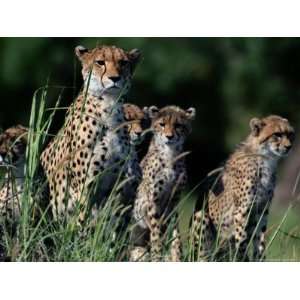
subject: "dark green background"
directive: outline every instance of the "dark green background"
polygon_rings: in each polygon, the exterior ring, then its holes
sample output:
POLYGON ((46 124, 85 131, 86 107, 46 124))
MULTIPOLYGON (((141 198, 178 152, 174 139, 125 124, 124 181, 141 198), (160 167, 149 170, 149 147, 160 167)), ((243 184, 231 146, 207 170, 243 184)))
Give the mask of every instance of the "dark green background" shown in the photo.
MULTIPOLYGON (((187 144, 187 149, 194 151, 188 158, 191 184, 195 184, 210 170, 218 167, 232 150, 248 133, 248 123, 251 117, 272 114, 279 114, 289 119, 296 128, 300 122, 299 110, 300 106, 300 39, 296 38, 0 38, 1 73, 0 84, 1 98, 0 127, 5 128, 17 123, 27 124, 29 116, 33 92, 49 80, 49 85, 70 87, 64 90, 62 105, 69 105, 81 87, 80 66, 74 55, 74 46, 81 44, 87 47, 93 47, 99 44, 113 44, 126 49, 139 48, 143 54, 143 59, 136 71, 131 91, 128 97, 130 101, 140 105, 152 105, 163 106, 169 104, 175 104, 187 108, 193 105, 197 110, 197 117, 194 123, 193 133, 187 144)), ((61 88, 52 88, 48 98, 48 105, 52 106, 61 92, 61 88)), ((57 114, 52 132, 56 131, 62 124, 64 112, 57 114)))

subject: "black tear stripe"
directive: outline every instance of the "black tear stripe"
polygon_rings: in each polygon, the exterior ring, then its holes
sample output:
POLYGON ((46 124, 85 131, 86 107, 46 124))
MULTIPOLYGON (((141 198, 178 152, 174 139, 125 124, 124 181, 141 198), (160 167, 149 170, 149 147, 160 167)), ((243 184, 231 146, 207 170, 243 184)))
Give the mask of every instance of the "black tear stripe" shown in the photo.
POLYGON ((259 143, 260 145, 267 141, 272 135, 272 134, 268 136, 263 140, 259 143))

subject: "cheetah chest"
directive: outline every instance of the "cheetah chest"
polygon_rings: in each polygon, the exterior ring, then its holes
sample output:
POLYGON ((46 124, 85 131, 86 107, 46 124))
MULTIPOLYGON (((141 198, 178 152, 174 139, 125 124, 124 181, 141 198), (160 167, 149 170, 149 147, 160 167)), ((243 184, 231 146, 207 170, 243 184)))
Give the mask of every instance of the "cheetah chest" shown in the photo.
POLYGON ((108 132, 101 140, 99 140, 94 149, 92 156, 92 160, 99 162, 99 165, 105 168, 114 166, 115 164, 120 165, 121 161, 125 162, 128 157, 130 148, 128 138, 125 134, 120 134, 112 132, 108 132))
POLYGON ((170 167, 163 169, 161 172, 157 174, 158 176, 157 178, 161 179, 163 182, 163 189, 164 193, 170 193, 171 191, 172 186, 176 183, 177 175, 177 173, 175 169, 171 167, 170 167))
POLYGON ((180 192, 182 187, 181 177, 180 170, 175 166, 171 166, 171 165, 164 168, 157 173, 155 178, 154 191, 154 192, 158 194, 160 211, 167 209, 170 205, 170 209, 173 206, 174 202, 172 198, 180 192))
POLYGON ((270 163, 263 163, 260 169, 260 174, 261 180, 260 182, 262 187, 267 190, 274 187, 275 179, 275 175, 274 177, 275 172, 274 171, 275 167, 270 163))
POLYGON ((97 202, 107 196, 109 192, 113 187, 116 182, 120 172, 127 173, 128 165, 130 160, 128 155, 130 149, 129 142, 129 138, 126 134, 126 131, 121 130, 120 132, 111 131, 107 131, 105 135, 98 140, 93 150, 89 172, 90 176, 89 177, 90 181, 94 181, 95 177, 99 179, 98 184, 98 191, 99 199, 97 199, 97 202))
POLYGON ((275 180, 276 182, 275 173, 275 167, 273 163, 267 162, 263 162, 259 170, 259 177, 260 179, 257 192, 257 203, 259 204, 263 204, 272 199, 273 193, 275 186, 275 180))

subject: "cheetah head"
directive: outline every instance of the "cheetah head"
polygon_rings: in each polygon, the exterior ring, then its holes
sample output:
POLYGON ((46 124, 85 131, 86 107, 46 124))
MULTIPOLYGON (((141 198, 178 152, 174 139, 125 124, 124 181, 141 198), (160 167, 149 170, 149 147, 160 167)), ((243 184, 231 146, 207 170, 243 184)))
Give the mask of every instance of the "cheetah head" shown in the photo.
POLYGON ((99 97, 104 94, 108 94, 118 96, 127 92, 129 88, 133 72, 140 58, 141 54, 138 49, 134 49, 128 52, 114 46, 101 46, 90 50, 82 46, 76 46, 75 52, 82 65, 82 71, 85 87, 88 87, 89 92, 94 96, 99 97))
POLYGON ((288 120, 279 116, 272 115, 261 119, 253 118, 250 122, 250 126, 251 130, 250 139, 251 143, 258 149, 259 154, 266 155, 270 155, 276 157, 281 157, 287 155, 292 146, 294 139, 294 131, 293 127, 289 124, 288 120))
POLYGON ((0 164, 4 165, 8 163, 14 164, 14 165, 21 161, 25 159, 26 150, 27 142, 27 135, 28 129, 20 125, 6 129, 0 136, 0 164))
POLYGON ((152 121, 151 129, 153 130, 154 137, 158 143, 163 144, 175 145, 179 145, 183 144, 186 138, 191 131, 191 124, 193 119, 195 118, 196 112, 195 108, 189 108, 186 110, 180 108, 176 106, 167 106, 159 110, 156 106, 152 106, 148 108, 148 114, 152 121))
POLYGON ((143 139, 143 135, 142 134, 149 126, 149 120, 148 116, 147 111, 146 109, 143 110, 134 104, 126 103, 123 106, 124 113, 125 119, 129 124, 127 126, 130 137, 130 142, 135 145, 141 143, 143 139))

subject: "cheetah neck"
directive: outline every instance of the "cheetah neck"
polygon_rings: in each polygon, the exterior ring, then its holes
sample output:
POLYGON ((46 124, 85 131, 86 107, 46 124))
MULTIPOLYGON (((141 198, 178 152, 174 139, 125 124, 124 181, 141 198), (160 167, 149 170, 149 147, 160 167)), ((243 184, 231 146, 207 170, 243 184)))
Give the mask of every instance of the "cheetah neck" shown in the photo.
POLYGON ((80 99, 81 104, 86 102, 86 108, 92 106, 93 113, 97 119, 101 121, 104 126, 109 129, 114 129, 123 123, 124 123, 124 117, 122 107, 123 99, 118 96, 116 96, 109 94, 105 94, 100 97, 96 97, 89 93, 88 92, 87 96, 82 92, 80 99))
POLYGON ((268 168, 271 172, 275 172, 276 169, 278 164, 279 158, 279 157, 270 153, 266 151, 259 150, 257 149, 257 145, 250 140, 248 138, 245 142, 240 144, 237 149, 232 155, 229 161, 233 161, 237 159, 246 157, 247 156, 257 157, 258 160, 268 168))
POLYGON ((162 159, 163 158, 167 161, 172 161, 181 153, 183 149, 183 145, 181 144, 167 144, 162 142, 154 137, 151 143, 149 148, 149 152, 156 151, 162 155, 162 159))

